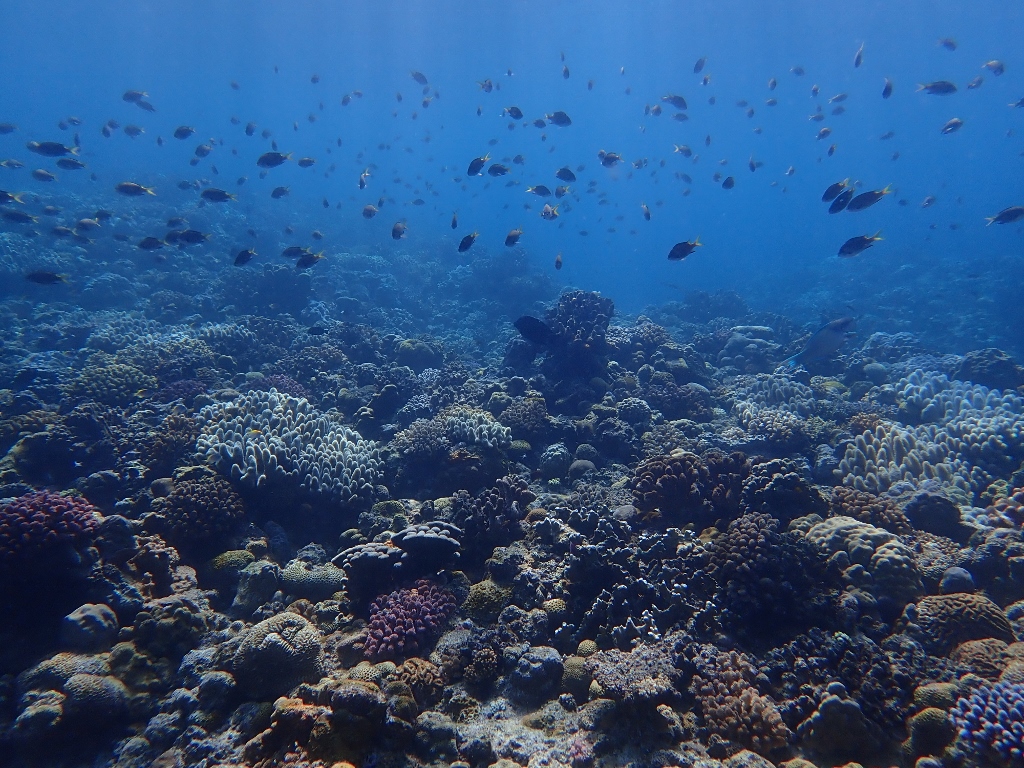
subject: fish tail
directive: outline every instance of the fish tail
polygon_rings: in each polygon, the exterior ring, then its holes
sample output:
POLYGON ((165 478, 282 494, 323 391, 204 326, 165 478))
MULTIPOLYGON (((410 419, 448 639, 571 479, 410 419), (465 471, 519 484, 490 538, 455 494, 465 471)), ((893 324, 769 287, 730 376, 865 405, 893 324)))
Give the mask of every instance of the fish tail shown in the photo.
POLYGON ((156 196, 156 193, 153 188, 145 187, 142 188, 145 190, 146 194, 156 196))
POLYGON ((994 222, 995 224, 996 217, 986 217, 986 222, 987 222, 986 226, 991 226, 994 222))
POLYGON ((874 236, 871 237, 872 241, 879 241, 884 239, 881 236, 881 234, 882 230, 880 230, 876 232, 874 236))
POLYGON ((78 155, 80 152, 80 147, 78 146, 74 146, 69 148, 70 153, 74 155, 78 155))

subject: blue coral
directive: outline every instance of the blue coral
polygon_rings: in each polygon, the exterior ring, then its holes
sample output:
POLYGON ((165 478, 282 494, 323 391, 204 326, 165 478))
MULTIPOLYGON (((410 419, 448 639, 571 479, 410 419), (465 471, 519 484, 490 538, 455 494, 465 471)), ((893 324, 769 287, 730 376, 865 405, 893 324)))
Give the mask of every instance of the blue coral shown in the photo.
POLYGON ((1014 683, 998 683, 993 686, 983 685, 974 690, 970 696, 960 699, 950 713, 958 734, 961 745, 981 757, 1003 761, 1008 765, 1020 765, 1024 757, 1024 684, 1014 683))

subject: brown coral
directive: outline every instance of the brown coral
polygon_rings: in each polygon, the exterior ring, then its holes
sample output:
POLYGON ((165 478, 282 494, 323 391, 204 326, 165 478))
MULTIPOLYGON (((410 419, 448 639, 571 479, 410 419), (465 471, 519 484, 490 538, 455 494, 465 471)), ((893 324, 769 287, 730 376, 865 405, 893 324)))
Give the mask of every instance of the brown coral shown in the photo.
POLYGON ((709 452, 706 461, 695 454, 684 451, 675 451, 669 455, 653 457, 642 462, 635 471, 630 485, 635 505, 646 513, 657 512, 664 516, 682 517, 682 521, 673 520, 669 522, 710 522, 717 518, 732 518, 739 509, 743 481, 749 473, 749 463, 741 452, 728 455, 715 451, 709 452))
POLYGON ((440 668, 428 661, 421 658, 410 658, 400 665, 390 677, 408 686, 420 708, 428 708, 439 701, 444 688, 444 680, 440 668))
POLYGON ((992 638, 977 640, 972 640, 959 644, 950 654, 951 660, 956 664, 958 675, 973 674, 989 680, 998 680, 1010 660, 1007 643, 1001 640, 992 638))
POLYGON ((830 503, 830 516, 848 516, 862 522, 869 523, 899 535, 905 535, 913 532, 913 528, 901 510, 891 501, 867 492, 843 486, 833 488, 830 503))
POLYGON ((163 534, 172 544, 179 545, 205 543, 217 535, 229 531, 244 515, 244 506, 241 498, 227 479, 214 475, 208 475, 194 479, 177 480, 170 494, 155 501, 153 505, 154 513, 146 523, 163 534))
POLYGON ((1014 642, 1014 634, 1008 618, 998 605, 982 595, 966 593, 928 596, 907 607, 900 624, 911 632, 931 654, 945 655, 956 646, 967 641, 994 638, 1010 643, 1014 642))

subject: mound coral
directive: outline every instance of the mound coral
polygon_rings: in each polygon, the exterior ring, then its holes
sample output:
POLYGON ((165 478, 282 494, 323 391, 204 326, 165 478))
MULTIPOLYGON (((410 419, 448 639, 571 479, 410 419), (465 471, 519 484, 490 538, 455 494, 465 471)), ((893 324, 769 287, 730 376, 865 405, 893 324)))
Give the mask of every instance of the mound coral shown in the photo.
POLYGON ((426 580, 419 580, 411 588, 401 589, 379 598, 370 604, 368 633, 364 646, 364 652, 367 658, 373 661, 411 657, 427 650, 427 643, 438 636, 455 609, 456 603, 454 595, 446 589, 426 580))
POLYGON ((51 567, 62 555, 66 556, 89 546, 95 535, 101 518, 96 508, 81 498, 60 495, 47 491, 39 491, 20 496, 0 506, 0 573, 37 565, 51 567))
POLYGON ((178 546, 208 542, 216 537, 229 531, 243 518, 245 512, 243 501, 230 482, 216 475, 176 480, 169 495, 155 499, 152 508, 152 515, 147 521, 147 526, 157 530, 171 543, 178 546))

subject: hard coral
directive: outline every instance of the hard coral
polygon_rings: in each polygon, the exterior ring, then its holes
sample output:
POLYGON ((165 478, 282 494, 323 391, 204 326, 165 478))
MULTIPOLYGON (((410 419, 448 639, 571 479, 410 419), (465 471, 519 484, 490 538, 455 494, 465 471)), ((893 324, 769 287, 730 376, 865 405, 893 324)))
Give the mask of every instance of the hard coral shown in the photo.
POLYGON ((364 646, 364 652, 367 658, 376 661, 414 656, 426 649, 428 642, 436 637, 455 610, 456 602, 454 595, 446 589, 421 578, 412 588, 401 589, 379 598, 371 604, 368 633, 364 646))
POLYGON ((52 567, 54 557, 79 551, 90 545, 100 522, 99 512, 84 499, 56 494, 48 491, 39 491, 20 496, 0 506, 0 573, 42 565, 52 567))
POLYGON ((920 641, 929 652, 944 655, 957 645, 966 641, 995 638, 1011 644, 1015 639, 1012 627, 1005 613, 994 603, 982 595, 963 593, 945 595, 927 596, 916 603, 906 607, 901 622, 906 632, 920 641))
POLYGON ((68 396, 75 399, 92 400, 109 405, 125 405, 140 399, 148 392, 155 391, 158 383, 157 379, 134 366, 117 363, 108 365, 94 366, 87 366, 67 388, 68 396))
POLYGON ((902 535, 911 533, 913 529, 906 517, 894 502, 866 491, 860 491, 853 488, 839 486, 833 488, 830 500, 830 516, 849 516, 859 521, 883 528, 895 534, 902 535))
POLYGON ((1024 684, 998 683, 992 686, 984 685, 977 688, 967 697, 961 698, 950 714, 958 733, 959 741, 972 756, 993 762, 997 765, 1019 765, 1024 759, 1024 684))
POLYGON ((209 542, 218 536, 227 532, 243 518, 245 513, 243 501, 228 480, 214 475, 176 481, 170 494, 154 500, 152 525, 173 544, 179 546, 209 542))

